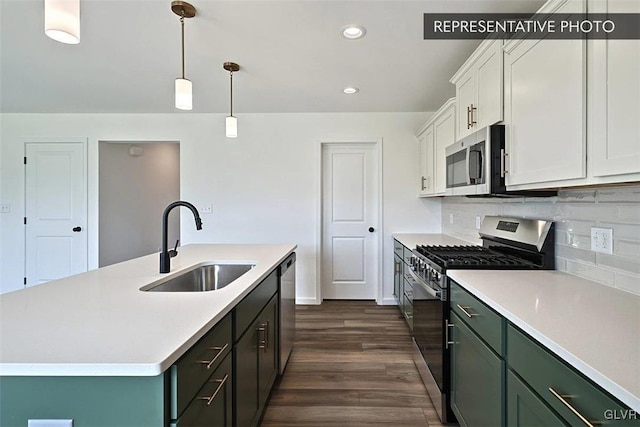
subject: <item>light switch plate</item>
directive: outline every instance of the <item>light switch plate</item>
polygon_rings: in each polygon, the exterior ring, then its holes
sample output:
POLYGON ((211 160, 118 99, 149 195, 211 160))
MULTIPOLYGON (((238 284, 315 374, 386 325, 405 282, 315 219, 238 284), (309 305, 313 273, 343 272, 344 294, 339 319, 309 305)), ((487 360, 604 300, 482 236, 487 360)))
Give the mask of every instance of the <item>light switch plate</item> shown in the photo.
POLYGON ((475 225, 476 229, 479 230, 481 226, 481 218, 480 216, 476 216, 475 225))
POLYGON ((4 204, 0 204, 0 213, 10 213, 10 204, 6 203, 2 203, 4 204))
POLYGON ((613 231, 611 228, 607 228, 591 227, 591 250, 597 252, 609 254, 613 254, 613 231))
POLYGON ((28 419, 28 427, 73 427, 73 419, 28 419))

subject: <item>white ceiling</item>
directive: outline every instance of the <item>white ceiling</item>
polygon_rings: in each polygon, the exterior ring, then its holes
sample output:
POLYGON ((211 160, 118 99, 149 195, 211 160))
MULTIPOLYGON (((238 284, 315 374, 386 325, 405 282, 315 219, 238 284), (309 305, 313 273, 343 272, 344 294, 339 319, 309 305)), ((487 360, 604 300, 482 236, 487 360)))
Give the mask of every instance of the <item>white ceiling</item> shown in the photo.
MULTIPOLYGON (((448 80, 480 41, 423 41, 423 13, 450 12, 533 12, 543 4, 544 0, 278 0, 188 0, 197 8, 197 16, 185 21, 186 53, 186 77, 193 81, 194 113, 229 112, 229 74, 221 68, 224 61, 238 62, 242 69, 234 75, 234 113, 300 112, 388 112, 433 111, 456 92, 448 80), (366 26, 367 36, 359 40, 347 40, 340 35, 340 28, 349 22, 366 26), (359 94, 347 96, 341 90, 348 85, 360 87, 359 94)), ((180 19, 170 11, 170 0, 81 0, 81 42, 77 45, 64 45, 43 35, 43 0, 0 0, 0 111, 6 113, 153 113, 174 112, 173 85, 180 72, 180 19)))

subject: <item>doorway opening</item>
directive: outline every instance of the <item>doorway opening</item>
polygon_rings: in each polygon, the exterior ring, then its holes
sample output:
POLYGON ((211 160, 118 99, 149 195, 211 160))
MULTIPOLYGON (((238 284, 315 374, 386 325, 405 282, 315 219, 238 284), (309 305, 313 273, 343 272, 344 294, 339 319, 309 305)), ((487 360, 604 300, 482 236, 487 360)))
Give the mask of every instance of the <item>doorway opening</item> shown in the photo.
MULTIPOLYGON (((170 203, 180 199, 180 147, 178 142, 99 141, 99 148, 99 267, 158 252, 161 245, 161 219, 164 208, 170 203)), ((169 243, 176 242, 180 235, 180 217, 178 211, 169 217, 169 243)))

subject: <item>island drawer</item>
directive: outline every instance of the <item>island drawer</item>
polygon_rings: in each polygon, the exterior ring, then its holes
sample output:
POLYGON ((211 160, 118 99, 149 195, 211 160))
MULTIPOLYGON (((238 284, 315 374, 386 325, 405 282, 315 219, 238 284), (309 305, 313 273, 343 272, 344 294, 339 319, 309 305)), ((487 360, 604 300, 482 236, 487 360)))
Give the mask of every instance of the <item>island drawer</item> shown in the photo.
POLYGON ((232 426, 232 399, 233 395, 232 390, 232 357, 229 353, 198 392, 178 419, 171 422, 169 427, 208 426, 232 426))
POLYGON ((570 366, 543 347, 536 341, 509 324, 507 328, 507 362, 509 369, 516 373, 547 404, 571 425, 586 425, 585 420, 594 425, 613 425, 640 426, 640 417, 636 417, 634 412, 587 379, 570 366))
POLYGON ((171 412, 171 419, 177 419, 198 391, 202 387, 232 348, 232 329, 231 314, 229 314, 196 343, 183 357, 170 368, 171 412))
POLYGON ((451 309, 464 321, 499 355, 503 355, 503 331, 502 327, 503 323, 502 317, 459 285, 454 281, 450 279, 450 291, 451 309))
POLYGON ((278 289, 278 282, 277 271, 274 271, 265 279, 240 302, 236 307, 234 311, 234 319, 235 323, 234 334, 234 342, 239 340, 248 327, 252 324, 255 319, 277 291, 278 289))

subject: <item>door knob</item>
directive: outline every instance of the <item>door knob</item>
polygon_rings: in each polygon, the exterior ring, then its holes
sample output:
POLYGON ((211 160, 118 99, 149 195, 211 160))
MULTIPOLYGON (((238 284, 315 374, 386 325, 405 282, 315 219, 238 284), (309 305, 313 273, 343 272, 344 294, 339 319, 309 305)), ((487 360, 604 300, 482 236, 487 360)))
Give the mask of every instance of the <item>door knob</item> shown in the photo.
POLYGON ((376 230, 372 227, 370 227, 369 226, 368 231, 372 233, 373 232, 376 230))
POLYGON ((79 232, 83 229, 79 226, 75 227, 71 230, 74 232, 79 232))

